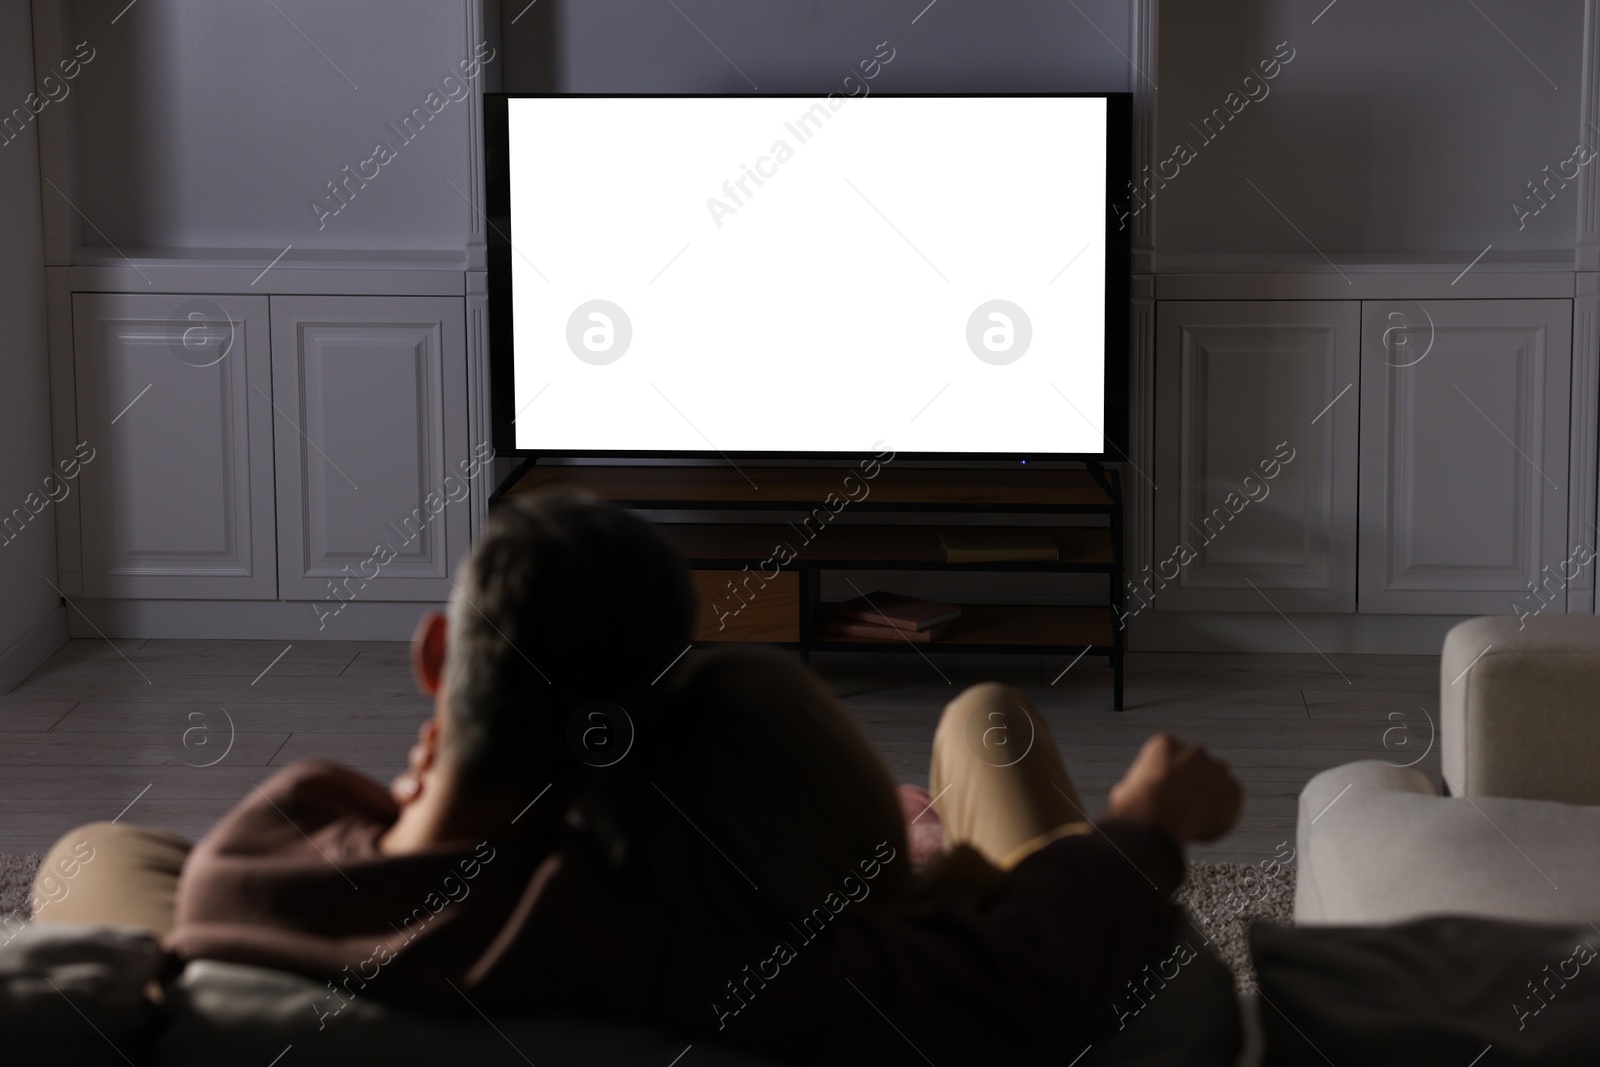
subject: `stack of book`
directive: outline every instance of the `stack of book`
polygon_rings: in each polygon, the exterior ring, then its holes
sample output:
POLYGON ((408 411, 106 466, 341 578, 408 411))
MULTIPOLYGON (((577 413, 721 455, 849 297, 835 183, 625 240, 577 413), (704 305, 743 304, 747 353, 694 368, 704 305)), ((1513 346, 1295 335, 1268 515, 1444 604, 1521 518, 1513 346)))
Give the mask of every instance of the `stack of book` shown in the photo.
POLYGON ((960 606, 882 592, 873 592, 837 605, 833 614, 832 629, 834 636, 858 639, 907 640, 922 643, 935 641, 962 615, 960 606))

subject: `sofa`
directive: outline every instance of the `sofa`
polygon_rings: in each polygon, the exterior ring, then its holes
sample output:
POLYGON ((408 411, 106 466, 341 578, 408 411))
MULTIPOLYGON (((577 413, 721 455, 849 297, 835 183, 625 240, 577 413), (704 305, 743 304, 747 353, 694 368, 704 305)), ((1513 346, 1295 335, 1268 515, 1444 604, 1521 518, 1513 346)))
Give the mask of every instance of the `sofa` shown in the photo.
MULTIPOLYGON (((312 979, 279 971, 216 961, 190 961, 178 975, 159 982, 163 959, 157 942, 142 928, 66 924, 27 924, 0 945, 0 1048, 79 1067, 209 1067, 230 1061, 262 1067, 348 1067, 352 1064, 421 1065, 468 1063, 481 1067, 558 1064, 569 1067, 686 1067, 774 1067, 768 1062, 700 1042, 639 1028, 561 1017, 497 1020, 404 1010, 358 996, 331 1015, 327 988, 312 979)), ((1216 957, 1202 951, 1123 1029, 1085 1050, 1076 1067, 1116 1064, 1137 1067, 1236 1067, 1241 1036, 1231 974, 1216 957)))
MULTIPOLYGON (((267 1067, 378 1063, 398 1065, 466 1062, 478 1067, 553 1063, 582 1067, 646 1064, 668 1067, 688 1043, 666 1034, 570 1019, 542 1019, 500 1023, 398 1010, 359 996, 329 1018, 327 988, 311 979, 273 970, 212 961, 195 961, 162 986, 155 982, 163 961, 157 943, 145 930, 128 927, 30 923, 0 947, 0 1034, 7 1049, 28 1052, 28 1062, 45 1053, 51 1062, 89 1067, 126 1067, 130 1064, 186 1067, 231 1062, 267 1067)), ((712 1047, 700 1047, 690 1067, 761 1067, 760 1062, 712 1047)))
POLYGON ((1388 924, 1442 913, 1558 924, 1600 921, 1600 617, 1584 616, 1483 617, 1459 624, 1448 633, 1442 650, 1438 734, 1443 776, 1442 788, 1412 768, 1372 759, 1324 771, 1309 782, 1299 797, 1297 836, 1298 876, 1294 915, 1298 926, 1388 924))

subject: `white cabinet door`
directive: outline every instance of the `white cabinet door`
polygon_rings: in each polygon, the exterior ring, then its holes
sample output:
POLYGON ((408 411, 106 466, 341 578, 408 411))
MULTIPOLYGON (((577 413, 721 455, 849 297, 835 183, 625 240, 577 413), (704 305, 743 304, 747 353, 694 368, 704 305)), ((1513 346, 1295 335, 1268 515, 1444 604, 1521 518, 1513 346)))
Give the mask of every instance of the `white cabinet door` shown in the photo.
POLYGON ((1222 611, 1354 612, 1359 341, 1359 304, 1353 301, 1195 302, 1166 301, 1157 303, 1154 534, 1151 569, 1133 578, 1129 608, 1222 611))
MULTIPOLYGON (((1362 384, 1360 611, 1377 613, 1504 614, 1539 603, 1526 597, 1547 564, 1555 571, 1565 558, 1572 303, 1567 300, 1463 300, 1417 304, 1365 303, 1362 384), (1384 349, 1381 338, 1388 322, 1406 323, 1411 354, 1384 349)), ((1545 610, 1563 611, 1564 596, 1545 610)))
POLYGON ((263 297, 83 294, 74 294, 74 356, 79 436, 95 454, 80 472, 84 595, 98 598, 273 599, 276 595, 267 299, 263 297))
POLYGON ((445 600, 453 567, 468 545, 472 488, 462 471, 468 459, 464 301, 448 297, 276 297, 272 298, 273 376, 279 423, 277 433, 277 503, 280 586, 282 599, 328 601, 328 607, 352 600, 445 600))

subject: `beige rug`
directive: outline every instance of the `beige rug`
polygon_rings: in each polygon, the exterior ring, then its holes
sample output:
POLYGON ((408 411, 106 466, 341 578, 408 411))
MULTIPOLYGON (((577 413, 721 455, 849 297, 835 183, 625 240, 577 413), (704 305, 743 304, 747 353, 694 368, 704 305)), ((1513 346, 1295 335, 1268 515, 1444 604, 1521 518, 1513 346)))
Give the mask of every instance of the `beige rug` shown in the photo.
MULTIPOLYGON (((1190 912, 1192 944, 1196 948, 1206 941, 1233 970, 1242 991, 1253 978, 1248 956, 1247 929, 1250 921, 1257 918, 1285 925, 1291 925, 1295 875, 1292 869, 1279 866, 1270 873, 1259 868, 1233 863, 1212 864, 1192 863, 1177 900, 1190 912)), ((30 884, 43 855, 39 853, 0 854, 0 918, 17 911, 26 914, 30 884)))

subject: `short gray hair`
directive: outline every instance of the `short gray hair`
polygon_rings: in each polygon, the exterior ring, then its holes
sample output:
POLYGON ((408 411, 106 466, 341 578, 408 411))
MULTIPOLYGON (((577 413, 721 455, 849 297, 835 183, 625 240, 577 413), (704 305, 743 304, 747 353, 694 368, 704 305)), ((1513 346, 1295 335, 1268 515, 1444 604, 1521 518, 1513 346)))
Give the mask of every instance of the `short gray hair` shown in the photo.
POLYGON ((567 721, 576 708, 595 699, 635 708, 652 683, 690 645, 698 601, 683 558, 656 527, 639 516, 577 493, 512 497, 491 510, 486 531, 461 566, 450 606, 446 677, 451 719, 447 752, 471 789, 488 793, 537 779, 556 780, 584 769, 566 742, 567 721))

